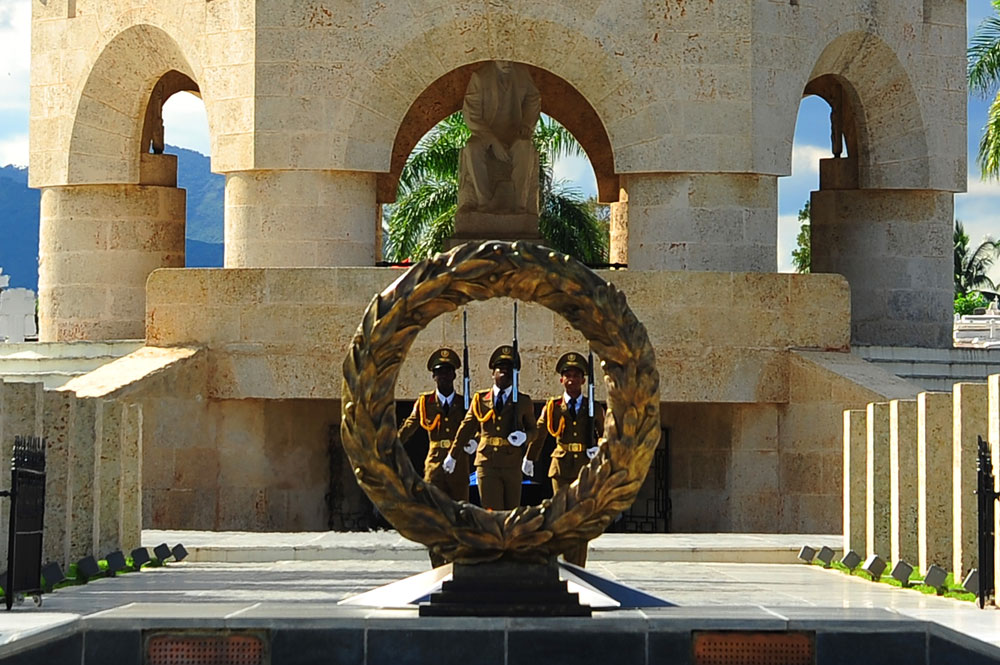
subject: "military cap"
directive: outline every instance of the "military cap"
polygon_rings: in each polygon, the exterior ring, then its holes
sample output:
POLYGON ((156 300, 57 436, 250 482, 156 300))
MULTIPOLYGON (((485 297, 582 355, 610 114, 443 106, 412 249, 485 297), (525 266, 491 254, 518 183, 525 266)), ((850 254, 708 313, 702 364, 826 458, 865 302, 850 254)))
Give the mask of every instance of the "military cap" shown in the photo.
POLYGON ((574 368, 578 369, 586 375, 588 372, 588 365, 585 358, 581 354, 574 352, 570 352, 561 356, 556 363, 556 372, 561 375, 565 371, 570 368, 574 368))
POLYGON ((516 369, 520 369, 520 361, 519 354, 515 353, 513 346, 509 345, 502 345, 493 351, 490 357, 488 366, 492 371, 500 362, 505 361, 512 363, 516 369))
POLYGON ((427 362, 427 370, 432 371, 442 366, 447 365, 457 369, 461 367, 461 362, 458 355, 454 350, 447 348, 441 348, 431 354, 427 362))

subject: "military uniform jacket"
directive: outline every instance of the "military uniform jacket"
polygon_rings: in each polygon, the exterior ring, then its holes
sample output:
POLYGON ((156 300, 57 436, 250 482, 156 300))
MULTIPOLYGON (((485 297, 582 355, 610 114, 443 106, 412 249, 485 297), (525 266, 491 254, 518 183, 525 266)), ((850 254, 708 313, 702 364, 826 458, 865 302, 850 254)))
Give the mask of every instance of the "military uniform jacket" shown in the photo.
POLYGON ((506 437, 513 431, 524 431, 527 437, 526 444, 533 439, 535 432, 535 423, 533 403, 529 395, 519 392, 516 404, 512 395, 506 400, 499 415, 493 410, 493 389, 476 392, 455 437, 451 455, 458 458, 462 448, 470 439, 475 438, 479 440, 474 462, 475 466, 484 466, 488 468, 508 468, 521 466, 524 446, 516 447, 510 444, 506 437))
POLYGON ((561 395, 548 399, 538 420, 535 437, 531 440, 527 453, 529 460, 536 461, 541 454, 547 435, 550 434, 557 440, 548 474, 549 477, 568 477, 575 478, 580 468, 589 461, 586 452, 587 445, 596 446, 603 433, 604 423, 604 410, 599 404, 595 404, 593 421, 594 431, 593 437, 588 443, 587 428, 591 418, 588 414, 588 400, 587 396, 581 396, 579 410, 573 415, 561 395))
MULTIPOLYGON (((447 414, 438 402, 436 391, 420 393, 411 413, 405 420, 399 432, 400 440, 405 444, 413 435, 419 427, 426 430, 430 444, 425 462, 425 477, 430 477, 441 465, 449 451, 464 414, 464 397, 456 392, 453 396, 447 414)), ((456 462, 455 473, 468 475, 467 455, 454 455, 456 462)))

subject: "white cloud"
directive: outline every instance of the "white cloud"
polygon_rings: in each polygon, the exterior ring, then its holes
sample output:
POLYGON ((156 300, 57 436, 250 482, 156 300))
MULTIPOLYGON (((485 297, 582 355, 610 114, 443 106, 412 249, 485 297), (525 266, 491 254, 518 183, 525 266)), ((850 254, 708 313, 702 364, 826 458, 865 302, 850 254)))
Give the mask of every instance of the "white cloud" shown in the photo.
POLYGON ((0 166, 13 165, 24 167, 27 166, 29 153, 28 144, 28 134, 18 134, 0 138, 0 166))
POLYGON ((777 248, 778 272, 794 272, 791 253, 796 248, 796 240, 801 224, 798 220, 797 214, 791 215, 787 214, 778 216, 777 225, 777 248))
POLYGON ((197 151, 207 156, 210 152, 210 144, 207 117, 204 104, 200 98, 195 95, 185 92, 172 95, 163 106, 163 113, 165 142, 171 145, 197 151))
POLYGON ((0 0, 0 44, 3 44, 3 57, 0 61, 0 109, 28 111, 29 101, 30 61, 30 34, 31 12, 30 0, 0 0))
POLYGON ((557 159, 553 165, 554 179, 571 181, 586 197, 595 196, 597 191, 596 178, 591 164, 586 156, 571 156, 557 159))

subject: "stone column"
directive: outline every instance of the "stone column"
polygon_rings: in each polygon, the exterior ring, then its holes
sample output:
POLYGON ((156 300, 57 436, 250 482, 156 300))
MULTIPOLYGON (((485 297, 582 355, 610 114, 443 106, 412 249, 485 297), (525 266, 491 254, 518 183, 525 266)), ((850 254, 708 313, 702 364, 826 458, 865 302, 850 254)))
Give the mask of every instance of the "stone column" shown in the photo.
POLYGON ((70 518, 69 472, 69 446, 73 423, 73 414, 76 398, 72 392, 62 391, 49 391, 44 393, 43 436, 47 439, 46 456, 46 512, 43 536, 43 563, 53 561, 64 567, 69 564, 68 547, 68 538, 70 518))
POLYGON ((888 402, 868 403, 866 414, 866 556, 877 554, 883 558, 889 555, 891 550, 890 531, 890 507, 891 503, 890 482, 890 427, 888 402))
POLYGON ((866 469, 867 449, 866 410, 844 410, 843 415, 843 474, 844 478, 843 487, 844 552, 851 550, 862 551, 866 550, 866 469))
POLYGON ((923 392, 918 395, 918 525, 919 569, 924 573, 932 563, 946 568, 953 557, 952 544, 952 446, 953 434, 952 395, 948 393, 933 393, 923 392))
POLYGON ((978 509, 976 493, 977 477, 978 436, 988 437, 987 422, 988 388, 986 384, 970 383, 958 383, 953 386, 953 494, 952 518, 953 522, 953 561, 952 568, 955 580, 959 582, 973 568, 977 567, 978 553, 978 509))
POLYGON ((100 432, 99 400, 88 398, 76 400, 73 423, 69 438, 68 510, 69 514, 68 561, 74 561, 84 556, 106 554, 96 552, 98 528, 100 521, 100 502, 95 499, 95 475, 96 463, 95 448, 100 432))
POLYGON ((143 338, 145 334, 145 282, 150 273, 159 267, 183 267, 185 259, 185 191, 168 186, 110 184, 44 188, 41 195, 39 265, 39 304, 40 340, 48 341, 127 339, 143 338))
POLYGON ((903 560, 913 565, 919 560, 919 549, 917 540, 918 516, 917 415, 917 400, 893 400, 889 402, 890 422, 890 472, 891 512, 890 556, 892 562, 903 560))
POLYGON ((100 400, 98 404, 98 425, 95 446, 95 471, 94 482, 95 498, 97 505, 95 525, 96 555, 103 555, 117 548, 121 532, 121 490, 122 484, 121 469, 122 410, 123 404, 112 400, 100 400))
POLYGON ((852 311, 852 342, 856 344, 950 347, 952 342, 953 295, 953 195, 947 192, 912 190, 851 190, 813 191, 811 201, 812 272, 842 273, 850 282, 852 311))
POLYGON ((137 404, 126 404, 123 410, 122 418, 120 471, 121 475, 121 524, 119 545, 125 553, 140 546, 142 523, 141 469, 142 463, 142 407, 137 404))
MULTIPOLYGON (((776 272, 777 178, 773 176, 725 173, 653 173, 622 175, 623 203, 619 203, 616 212, 627 211, 627 258, 630 270, 682 270, 776 272)), ((622 257, 619 224, 615 229, 618 240, 612 248, 612 257, 622 257)))
POLYGON ((262 171, 229 172, 225 192, 225 264, 226 268, 247 267, 305 267, 370 266, 374 264, 377 214, 375 173, 309 170, 301 171, 262 171))

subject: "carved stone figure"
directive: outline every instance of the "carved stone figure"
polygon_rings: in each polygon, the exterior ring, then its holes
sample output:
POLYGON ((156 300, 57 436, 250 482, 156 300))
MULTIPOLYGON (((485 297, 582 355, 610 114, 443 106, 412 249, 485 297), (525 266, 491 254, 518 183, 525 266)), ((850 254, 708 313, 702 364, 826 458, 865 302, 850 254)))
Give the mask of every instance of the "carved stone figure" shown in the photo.
POLYGON ((538 154, 532 142, 532 135, 540 114, 540 95, 526 66, 506 61, 493 61, 473 73, 467 89, 462 110, 465 121, 472 134, 460 157, 459 198, 459 212, 478 212, 500 214, 538 214, 538 154))

